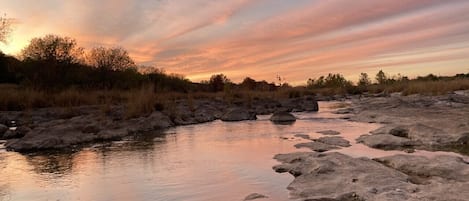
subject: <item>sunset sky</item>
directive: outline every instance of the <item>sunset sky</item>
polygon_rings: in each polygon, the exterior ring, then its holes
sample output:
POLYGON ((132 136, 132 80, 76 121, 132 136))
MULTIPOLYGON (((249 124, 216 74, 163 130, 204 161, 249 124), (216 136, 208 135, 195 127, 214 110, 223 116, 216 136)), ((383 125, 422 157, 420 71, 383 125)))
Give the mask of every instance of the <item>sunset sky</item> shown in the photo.
POLYGON ((194 81, 207 80, 212 74, 223 73, 237 83, 247 76, 260 80, 274 81, 277 75, 284 77, 286 81, 295 84, 304 84, 307 79, 330 73, 343 73, 348 79, 357 80, 359 72, 366 72, 374 75, 380 68, 390 74, 402 74, 412 76, 429 74, 450 75, 469 72, 469 0, 158 0, 40 0, 0 0, 0 13, 5 13, 7 17, 16 19, 8 44, 1 44, 0 49, 7 54, 17 54, 32 38, 51 33, 76 38, 80 46, 87 48, 98 46, 123 46, 139 64, 150 64, 163 68, 168 72, 182 74, 194 81))

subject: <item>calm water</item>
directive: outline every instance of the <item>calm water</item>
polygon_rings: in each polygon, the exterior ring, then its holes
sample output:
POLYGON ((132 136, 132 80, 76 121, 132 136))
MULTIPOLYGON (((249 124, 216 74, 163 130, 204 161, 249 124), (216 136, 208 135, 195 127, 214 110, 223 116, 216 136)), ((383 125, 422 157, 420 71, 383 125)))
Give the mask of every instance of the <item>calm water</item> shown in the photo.
MULTIPOLYGON (((293 178, 288 174, 277 174, 270 168, 278 163, 271 158, 276 154, 298 151, 293 145, 306 140, 293 136, 297 134, 307 134, 314 138, 322 136, 317 131, 330 129, 342 132, 342 136, 352 142, 360 135, 377 128, 377 124, 353 123, 338 119, 338 115, 330 114, 332 103, 320 103, 320 113, 302 113, 294 114, 301 119, 291 125, 275 125, 268 121, 269 116, 258 116, 260 120, 228 123, 219 121, 203 124, 179 127, 168 130, 163 133, 154 133, 121 141, 103 144, 98 144, 75 153, 36 154, 24 155, 13 152, 6 152, 2 146, 4 142, 0 142, 0 201, 47 200, 120 201, 137 200, 185 201, 242 200, 247 195, 254 192, 268 195, 270 200, 280 201, 290 199, 286 188, 293 178)), ((339 150, 350 155, 372 157, 390 155, 401 152, 390 152, 373 150, 361 145, 354 144, 351 148, 339 150)), ((435 154, 428 152, 417 152, 417 154, 428 155, 435 154)))

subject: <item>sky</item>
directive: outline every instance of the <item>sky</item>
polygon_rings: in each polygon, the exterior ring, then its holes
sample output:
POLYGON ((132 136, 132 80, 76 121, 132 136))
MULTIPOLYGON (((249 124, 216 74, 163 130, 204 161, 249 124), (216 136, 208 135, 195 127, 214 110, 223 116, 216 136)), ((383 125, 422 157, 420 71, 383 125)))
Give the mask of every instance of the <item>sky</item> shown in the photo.
POLYGON ((101 46, 126 48, 138 64, 153 65, 172 73, 182 74, 193 81, 208 80, 212 74, 224 73, 233 81, 238 82, 248 76, 258 80, 275 81, 278 75, 291 84, 304 84, 308 78, 314 78, 331 73, 341 73, 348 79, 357 80, 360 73, 365 72, 374 75, 381 69, 391 75, 400 73, 411 77, 425 74, 450 75, 469 72, 469 0, 241 0, 65 0, 0 0, 0 12, 14 19, 13 31, 10 36, 8 44, 0 44, 0 50, 11 55, 18 54, 32 38, 52 34, 75 38, 80 46, 87 48, 101 46))

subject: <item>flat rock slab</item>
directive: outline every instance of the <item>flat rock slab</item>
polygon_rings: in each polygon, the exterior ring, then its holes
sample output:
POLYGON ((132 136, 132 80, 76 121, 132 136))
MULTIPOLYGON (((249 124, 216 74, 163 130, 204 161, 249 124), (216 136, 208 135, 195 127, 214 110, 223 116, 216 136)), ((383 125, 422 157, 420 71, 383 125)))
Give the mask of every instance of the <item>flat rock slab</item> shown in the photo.
POLYGON ((310 136, 306 134, 296 134, 293 136, 300 138, 306 139, 310 139, 310 136))
POLYGON ((376 159, 360 158, 354 158, 337 152, 323 153, 315 153, 300 152, 288 154, 280 154, 273 157, 283 164, 272 167, 278 172, 288 172, 296 177, 288 187, 294 199, 309 200, 354 200, 389 201, 408 200, 412 201, 423 200, 451 200, 460 201, 467 200, 469 184, 469 166, 461 158, 452 156, 443 156, 429 159, 421 156, 410 157, 406 155, 400 155, 376 159))
POLYGON ((319 142, 330 145, 344 147, 350 147, 351 145, 349 141, 344 139, 345 138, 334 136, 336 137, 322 137, 318 139, 317 139, 313 141, 319 142))
POLYGON ((375 134, 373 135, 364 135, 360 136, 357 140, 358 143, 362 143, 370 147, 375 148, 387 150, 397 149, 408 148, 413 146, 417 144, 409 139, 400 137, 388 134, 375 134))
POLYGON ((325 135, 340 135, 341 133, 337 131, 331 130, 326 130, 322 131, 318 131, 317 133, 325 135))
POLYGON ((319 152, 323 152, 335 149, 339 149, 339 147, 331 145, 326 144, 321 142, 311 141, 313 142, 300 143, 295 145, 296 148, 308 148, 314 151, 319 152))

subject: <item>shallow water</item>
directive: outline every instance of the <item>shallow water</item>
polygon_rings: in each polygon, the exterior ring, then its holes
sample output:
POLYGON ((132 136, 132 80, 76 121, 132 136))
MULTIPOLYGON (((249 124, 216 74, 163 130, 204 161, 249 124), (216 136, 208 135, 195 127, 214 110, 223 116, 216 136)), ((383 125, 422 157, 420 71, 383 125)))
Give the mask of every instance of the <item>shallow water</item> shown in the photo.
MULTIPOLYGON (((204 124, 185 126, 170 129, 162 133, 152 133, 115 142, 95 145, 73 153, 56 153, 23 155, 15 152, 6 152, 2 147, 4 142, 0 142, 0 200, 92 200, 97 201, 118 200, 161 200, 167 201, 192 200, 196 201, 219 200, 241 200, 250 193, 260 193, 270 196, 269 200, 288 200, 288 192, 286 188, 293 178, 288 174, 277 174, 270 168, 278 163, 271 158, 278 153, 287 153, 297 151, 308 151, 307 149, 297 150, 293 145, 307 140, 294 136, 298 134, 309 134, 312 138, 324 136, 316 131, 332 129, 341 132, 343 137, 352 142, 353 146, 339 151, 355 157, 377 157, 402 153, 395 151, 380 151, 353 143, 357 137, 379 127, 377 124, 357 123, 339 119, 340 115, 330 113, 334 103, 320 103, 321 112, 317 113, 297 113, 298 121, 291 125, 276 125, 268 121, 269 116, 259 116, 259 120, 227 123, 219 121, 204 124)), ((419 151, 415 154, 432 156, 436 153, 419 151)))

